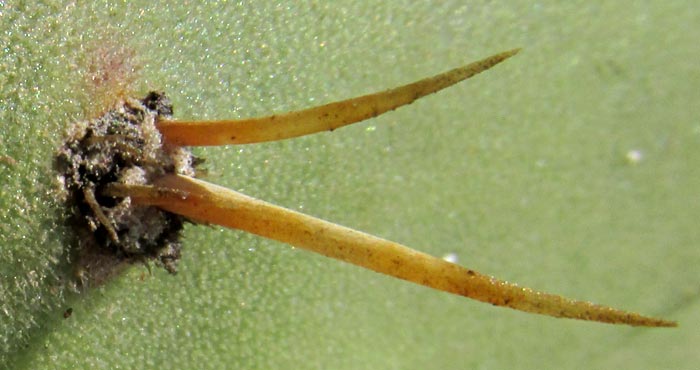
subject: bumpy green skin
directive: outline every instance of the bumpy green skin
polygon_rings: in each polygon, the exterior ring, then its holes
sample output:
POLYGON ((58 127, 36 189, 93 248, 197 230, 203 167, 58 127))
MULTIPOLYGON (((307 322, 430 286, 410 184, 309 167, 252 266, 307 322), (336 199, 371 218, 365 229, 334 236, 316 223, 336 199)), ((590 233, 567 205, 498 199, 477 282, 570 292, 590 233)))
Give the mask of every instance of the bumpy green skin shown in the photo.
POLYGON ((143 100, 129 99, 95 119, 76 123, 64 146, 60 148, 56 161, 56 166, 66 190, 66 203, 72 210, 73 214, 69 222, 76 232, 77 268, 81 285, 100 285, 117 272, 126 264, 154 260, 170 272, 175 274, 181 248, 180 238, 185 218, 153 207, 135 205, 127 198, 115 198, 103 195, 103 191, 108 184, 147 185, 164 174, 176 174, 193 175, 192 156, 188 150, 181 147, 164 146, 161 137, 154 124, 159 117, 171 117, 172 105, 165 95, 151 91, 143 100))

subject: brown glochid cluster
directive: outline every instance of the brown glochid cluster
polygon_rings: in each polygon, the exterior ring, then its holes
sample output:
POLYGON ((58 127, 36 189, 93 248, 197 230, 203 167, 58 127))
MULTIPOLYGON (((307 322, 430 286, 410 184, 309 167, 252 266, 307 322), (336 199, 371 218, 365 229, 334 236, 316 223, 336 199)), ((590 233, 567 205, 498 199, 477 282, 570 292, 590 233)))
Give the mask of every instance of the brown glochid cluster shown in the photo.
POLYGON ((79 285, 98 285, 130 263, 153 261, 175 274, 181 248, 180 236, 186 218, 153 206, 133 204, 129 198, 116 198, 103 195, 104 187, 111 183, 131 185, 147 185, 156 178, 169 174, 194 175, 195 159, 187 149, 165 144, 154 123, 160 118, 169 118, 172 114, 172 105, 164 93, 150 92, 143 100, 127 99, 95 119, 78 122, 71 128, 64 145, 59 149, 55 162, 71 214, 68 221, 77 233, 75 255, 79 285))

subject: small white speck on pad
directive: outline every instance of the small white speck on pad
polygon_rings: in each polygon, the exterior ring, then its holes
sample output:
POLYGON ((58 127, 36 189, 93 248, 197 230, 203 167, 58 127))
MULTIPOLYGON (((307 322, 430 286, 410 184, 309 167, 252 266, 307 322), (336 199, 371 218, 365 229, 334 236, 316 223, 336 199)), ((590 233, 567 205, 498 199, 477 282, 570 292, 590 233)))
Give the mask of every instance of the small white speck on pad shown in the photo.
POLYGON ((455 263, 459 262, 458 261, 458 257, 456 253, 448 253, 444 255, 443 254, 442 259, 448 262, 455 263))
POLYGON ((625 156, 626 159, 629 164, 635 165, 641 162, 643 158, 643 154, 642 151, 636 149, 632 149, 627 152, 625 156))

